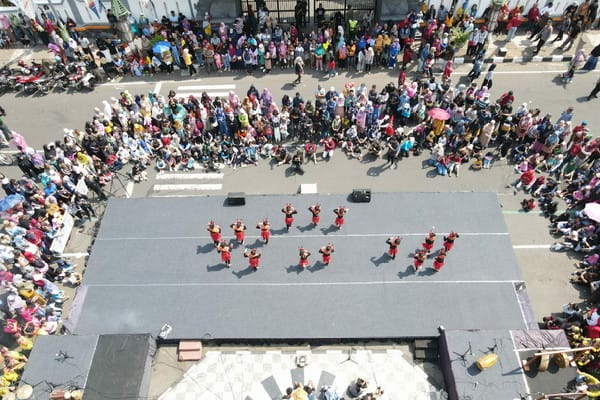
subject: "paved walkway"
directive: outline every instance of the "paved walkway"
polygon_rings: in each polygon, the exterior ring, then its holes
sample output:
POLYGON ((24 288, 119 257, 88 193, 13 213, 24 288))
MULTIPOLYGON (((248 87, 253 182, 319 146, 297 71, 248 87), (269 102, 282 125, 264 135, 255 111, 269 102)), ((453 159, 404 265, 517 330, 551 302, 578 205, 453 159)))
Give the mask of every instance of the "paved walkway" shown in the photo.
POLYGON ((402 351, 398 349, 361 349, 352 352, 350 361, 347 352, 340 350, 314 351, 309 350, 293 351, 267 351, 259 352, 241 351, 231 352, 207 351, 203 359, 189 369, 182 380, 160 396, 158 400, 211 400, 215 399, 228 400, 240 399, 251 400, 268 400, 280 398, 287 388, 293 386, 294 381, 306 384, 310 381, 318 388, 325 385, 333 386, 340 394, 344 394, 349 384, 358 377, 366 378, 370 384, 369 388, 374 390, 378 386, 383 387, 387 398, 398 398, 416 400, 431 400, 444 398, 441 389, 435 387, 429 382, 425 372, 405 359, 402 351), (308 358, 308 366, 297 369, 295 360, 300 354, 308 358))

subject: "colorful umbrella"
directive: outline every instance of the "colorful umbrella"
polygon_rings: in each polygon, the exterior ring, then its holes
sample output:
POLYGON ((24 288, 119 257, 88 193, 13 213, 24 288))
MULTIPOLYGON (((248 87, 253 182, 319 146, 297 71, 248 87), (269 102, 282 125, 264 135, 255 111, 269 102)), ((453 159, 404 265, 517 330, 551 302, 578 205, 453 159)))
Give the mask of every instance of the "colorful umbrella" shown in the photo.
POLYGON ((429 109, 428 115, 433 119, 440 120, 444 121, 449 119, 450 118, 450 114, 445 110, 441 108, 434 108, 430 110, 429 109))
POLYGON ((160 41, 156 43, 155 43, 152 49, 155 54, 161 54, 166 51, 170 51, 171 49, 171 47, 169 43, 164 41, 160 41))
POLYGON ((589 218, 597 222, 600 222, 600 204, 598 203, 587 203, 583 211, 589 218))
POLYGON ((9 210, 15 206, 19 203, 24 201, 25 199, 22 195, 18 194, 12 194, 14 195, 9 195, 0 200, 0 211, 5 211, 9 210))

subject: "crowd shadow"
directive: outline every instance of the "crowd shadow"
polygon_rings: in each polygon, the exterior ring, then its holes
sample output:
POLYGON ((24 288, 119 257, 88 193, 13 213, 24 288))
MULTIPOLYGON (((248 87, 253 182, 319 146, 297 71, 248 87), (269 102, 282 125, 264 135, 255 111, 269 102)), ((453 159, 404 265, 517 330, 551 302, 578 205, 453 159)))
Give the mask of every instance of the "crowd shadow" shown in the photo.
POLYGON ((316 227, 314 224, 310 223, 304 226, 299 226, 301 225, 296 226, 296 227, 299 231, 304 233, 305 232, 314 230, 316 227))
POLYGON ((388 169, 387 164, 383 164, 383 165, 369 167, 367 171, 367 176, 379 176, 384 170, 388 169))
POLYGON ((399 271, 397 274, 398 278, 401 279, 402 279, 409 276, 415 275, 415 271, 413 265, 409 265, 404 271, 399 271))
POLYGON ((256 238, 258 239, 255 239, 254 243, 250 244, 248 244, 248 247, 255 248, 261 247, 265 246, 265 242, 260 238, 256 238))
POLYGON ((271 234, 274 235, 282 235, 289 232, 289 230, 284 226, 283 228, 275 229, 271 229, 271 234))
POLYGON ((431 268, 421 268, 418 273, 419 276, 431 276, 436 274, 438 272, 431 268))

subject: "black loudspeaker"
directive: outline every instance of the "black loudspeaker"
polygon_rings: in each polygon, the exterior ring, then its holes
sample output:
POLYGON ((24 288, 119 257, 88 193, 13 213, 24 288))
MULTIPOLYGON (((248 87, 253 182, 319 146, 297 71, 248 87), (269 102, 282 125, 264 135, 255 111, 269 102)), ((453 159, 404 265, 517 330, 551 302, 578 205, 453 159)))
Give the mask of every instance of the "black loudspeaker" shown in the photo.
POLYGON ((245 193, 241 192, 232 192, 227 194, 227 205, 232 206, 241 206, 246 204, 245 195, 245 193))
POLYGON ((370 202, 371 200, 371 190, 369 189, 354 189, 351 196, 353 202, 370 202))

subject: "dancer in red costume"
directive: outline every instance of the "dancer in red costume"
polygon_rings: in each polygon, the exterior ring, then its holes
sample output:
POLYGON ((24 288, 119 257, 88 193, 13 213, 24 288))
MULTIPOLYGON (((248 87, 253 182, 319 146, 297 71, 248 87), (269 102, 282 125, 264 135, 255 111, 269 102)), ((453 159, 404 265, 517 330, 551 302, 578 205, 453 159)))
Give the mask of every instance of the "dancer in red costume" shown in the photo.
POLYGON ((452 231, 446 236, 444 236, 444 243, 443 245, 446 253, 453 249, 455 238, 459 238, 459 234, 453 231, 452 231))
POLYGON ((311 254, 311 253, 307 251, 304 247, 300 247, 299 250, 299 255, 300 261, 299 259, 299 264, 302 269, 306 269, 308 267, 309 263, 308 259, 311 254))
POLYGON ((441 270, 445 263, 446 251, 443 249, 441 249, 434 259, 433 268, 436 272, 441 270))
POLYGON ((333 245, 330 243, 320 248, 318 252, 322 254, 322 261, 326 266, 330 264, 331 258, 332 253, 335 251, 333 245))
POLYGON ((417 272, 423 265, 427 257, 427 252, 424 250, 421 249, 417 250, 413 258, 413 264, 415 272, 417 272))
POLYGON ((261 253, 256 249, 251 249, 249 252, 247 248, 244 252, 244 257, 248 258, 249 260, 249 267, 255 270, 258 270, 260 261, 261 253))
POLYGON ((259 228, 261 232, 261 236, 265 243, 266 245, 269 241, 271 232, 270 231, 270 224, 267 218, 266 217, 263 221, 258 223, 256 227, 258 230, 259 228))
POLYGON ((211 220, 208 225, 207 230, 209 232, 214 245, 215 245, 216 248, 218 246, 221 239, 221 229, 218 225, 217 226, 213 220, 211 220))
POLYGON ((335 215, 336 215, 335 221, 334 223, 337 228, 338 229, 342 229, 341 228, 344 223, 344 218, 345 214, 349 211, 349 209, 343 206, 339 206, 339 207, 333 210, 335 215))
POLYGON ((316 204, 311 206, 307 209, 312 213, 312 225, 316 227, 320 221, 320 216, 321 208, 320 204, 316 204))
POLYGON ((434 245, 436 237, 436 235, 432 229, 429 233, 425 240, 422 244, 423 249, 427 252, 427 256, 430 253, 434 245))
POLYGON ((245 224, 243 223, 241 219, 237 219, 234 223, 230 225, 234 232, 235 237, 239 244, 243 244, 245 239, 245 231, 247 228, 245 224))
POLYGON ((284 221, 288 232, 290 228, 294 221, 293 215, 297 213, 296 209, 290 204, 292 203, 288 203, 281 209, 282 213, 284 213, 285 217, 284 221))
POLYGON ((396 259, 395 258, 398 253, 398 248, 402 240, 402 238, 398 236, 396 237, 389 237, 385 242, 389 245, 388 254, 392 259, 396 259))
POLYGON ((231 249, 232 245, 227 243, 225 240, 222 240, 218 243, 217 248, 217 252, 220 253, 221 257, 221 261, 228 267, 226 268, 231 268, 231 249))

